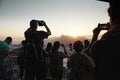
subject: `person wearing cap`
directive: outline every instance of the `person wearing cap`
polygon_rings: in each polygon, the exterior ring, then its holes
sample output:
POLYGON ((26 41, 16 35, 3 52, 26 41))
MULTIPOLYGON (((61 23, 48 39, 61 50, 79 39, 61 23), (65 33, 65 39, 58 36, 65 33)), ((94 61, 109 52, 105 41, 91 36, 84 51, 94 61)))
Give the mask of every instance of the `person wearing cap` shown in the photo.
POLYGON ((110 29, 104 34, 103 34, 101 39, 99 40, 97 40, 92 44, 91 49, 92 56, 94 60, 96 65, 95 72, 95 80, 120 80, 120 75, 119 77, 120 71, 120 61, 119 63, 120 59, 120 13, 119 8, 120 10, 120 4, 119 0, 99 0, 97 1, 101 1, 109 3, 108 14, 110 18, 110 29))

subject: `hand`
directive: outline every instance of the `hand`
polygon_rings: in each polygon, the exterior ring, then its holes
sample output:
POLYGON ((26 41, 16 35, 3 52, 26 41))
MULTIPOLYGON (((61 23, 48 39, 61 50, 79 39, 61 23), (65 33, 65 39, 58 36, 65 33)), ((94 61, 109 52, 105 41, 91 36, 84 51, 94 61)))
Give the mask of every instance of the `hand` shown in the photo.
POLYGON ((38 25, 41 26, 45 26, 46 25, 45 21, 41 20, 39 21, 38 19, 38 25))
POLYGON ((99 34, 102 29, 97 27, 93 29, 93 34, 99 34))
POLYGON ((41 24, 45 26, 46 25, 45 21, 41 20, 41 24))

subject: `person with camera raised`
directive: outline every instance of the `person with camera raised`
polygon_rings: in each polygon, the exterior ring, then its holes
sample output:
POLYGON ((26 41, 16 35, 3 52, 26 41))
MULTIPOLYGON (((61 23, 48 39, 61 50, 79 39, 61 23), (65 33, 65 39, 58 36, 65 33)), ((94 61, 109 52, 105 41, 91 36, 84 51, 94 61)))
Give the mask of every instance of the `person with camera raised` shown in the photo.
POLYGON ((37 44, 41 42, 38 41, 42 40, 41 41, 45 38, 49 38, 47 37, 51 35, 51 31, 50 30, 45 22, 46 21, 41 20, 41 21, 33 19, 33 20, 30 21, 30 28, 27 29, 24 34, 25 36, 26 41, 29 43, 33 43, 37 44), (37 31, 38 25, 40 26, 44 26, 46 28, 47 32, 40 30, 41 31, 37 31))
POLYGON ((86 53, 87 55, 92 57, 92 53, 90 53, 90 50, 93 43, 98 40, 99 35, 101 31, 106 30, 106 32, 109 31, 110 27, 110 23, 108 22, 106 23, 98 23, 97 28, 96 26, 93 30, 93 33, 91 41, 86 49, 83 50, 83 53, 86 53))
POLYGON ((97 39, 98 41, 98 37, 101 31, 104 30, 109 31, 110 27, 110 23, 108 22, 106 23, 102 23, 104 24, 99 23, 98 26, 93 29, 93 34, 92 39, 90 45, 91 47, 92 43, 94 43, 97 39))
POLYGON ((99 1, 103 1, 109 3, 108 14, 108 15, 110 18, 110 29, 104 34, 102 36, 100 40, 96 40, 93 44, 92 42, 91 48, 91 52, 93 56, 94 61, 96 66, 95 69, 95 80, 120 80, 120 74, 119 76, 120 70, 120 61, 119 63, 120 59, 120 10, 119 12, 120 6, 120 1, 118 0, 97 0, 99 1))
POLYGON ((26 58, 25 65, 25 80, 45 80, 46 76, 45 60, 45 58, 44 54, 45 54, 43 49, 44 39, 51 35, 51 31, 50 30, 45 22, 46 21, 41 20, 41 21, 33 19, 33 20, 30 21, 30 28, 27 29, 24 33, 25 38, 26 40, 25 55, 25 60, 26 58), (44 26, 46 28, 47 32, 42 30, 37 31, 39 30, 37 30, 39 24, 39 26, 44 26))

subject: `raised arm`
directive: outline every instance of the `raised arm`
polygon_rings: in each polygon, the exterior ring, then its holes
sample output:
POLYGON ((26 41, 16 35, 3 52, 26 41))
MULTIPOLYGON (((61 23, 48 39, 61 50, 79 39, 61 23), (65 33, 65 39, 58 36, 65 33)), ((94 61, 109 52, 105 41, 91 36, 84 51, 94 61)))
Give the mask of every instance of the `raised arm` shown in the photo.
POLYGON ((47 25, 45 21, 42 20, 41 23, 42 21, 43 27, 44 25, 49 35, 51 35, 51 32, 47 25))

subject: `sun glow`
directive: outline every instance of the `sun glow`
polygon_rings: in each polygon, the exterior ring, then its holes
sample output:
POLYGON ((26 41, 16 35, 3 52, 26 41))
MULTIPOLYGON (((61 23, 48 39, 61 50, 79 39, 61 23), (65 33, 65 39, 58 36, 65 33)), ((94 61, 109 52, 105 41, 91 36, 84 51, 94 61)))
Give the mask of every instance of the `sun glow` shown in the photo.
POLYGON ((76 32, 70 32, 72 33, 67 34, 73 37, 77 37, 80 36, 80 33, 76 32))

